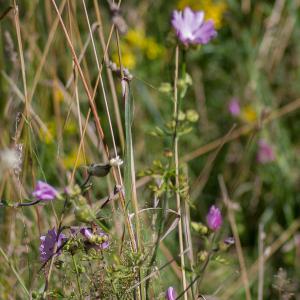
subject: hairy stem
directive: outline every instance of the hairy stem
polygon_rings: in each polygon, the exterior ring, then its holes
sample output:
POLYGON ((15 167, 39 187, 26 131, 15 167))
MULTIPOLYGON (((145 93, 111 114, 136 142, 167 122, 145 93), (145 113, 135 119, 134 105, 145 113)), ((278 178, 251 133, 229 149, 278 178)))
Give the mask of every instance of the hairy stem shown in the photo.
MULTIPOLYGON (((181 201, 180 196, 179 171, 179 162, 178 145, 179 139, 177 131, 177 127, 179 110, 178 91, 177 87, 178 83, 179 56, 179 46, 177 45, 175 53, 175 65, 174 88, 174 115, 175 119, 174 140, 174 152, 175 174, 176 196, 176 206, 177 212, 180 216, 178 224, 179 244, 180 249, 180 253, 184 253, 183 231, 182 226, 181 201)), ((183 289, 186 290, 187 286, 185 270, 185 262, 184 255, 180 256, 181 262, 182 281, 183 289)), ((188 300, 186 292, 183 299, 188 300)))

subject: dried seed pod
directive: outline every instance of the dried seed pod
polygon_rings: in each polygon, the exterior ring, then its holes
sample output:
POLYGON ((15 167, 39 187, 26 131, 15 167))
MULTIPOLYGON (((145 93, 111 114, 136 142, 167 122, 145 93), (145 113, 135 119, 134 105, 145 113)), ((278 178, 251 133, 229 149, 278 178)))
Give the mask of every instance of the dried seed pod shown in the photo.
POLYGON ((109 5, 113 23, 121 34, 126 34, 127 30, 128 30, 128 26, 125 20, 122 15, 121 16, 120 10, 117 4, 110 1, 109 0, 109 5))
POLYGON ((112 21, 113 23, 121 34, 123 35, 127 33, 128 29, 127 23, 126 22, 123 17, 119 14, 116 14, 112 16, 112 21))
POLYGON ((110 171, 111 167, 112 166, 108 163, 106 164, 91 164, 88 168, 88 173, 90 176, 103 177, 107 176, 110 171))

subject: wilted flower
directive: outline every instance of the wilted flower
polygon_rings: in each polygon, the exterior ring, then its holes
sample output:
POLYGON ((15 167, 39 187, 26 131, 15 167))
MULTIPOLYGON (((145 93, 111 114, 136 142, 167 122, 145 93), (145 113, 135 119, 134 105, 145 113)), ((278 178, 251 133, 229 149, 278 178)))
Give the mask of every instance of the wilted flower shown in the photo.
POLYGON ((222 216, 220 211, 219 208, 218 208, 213 205, 214 206, 211 206, 209 211, 206 217, 208 227, 212 230, 214 231, 218 230, 221 226, 223 221, 222 220, 222 216))
POLYGON ((80 229, 80 233, 86 238, 86 246, 89 248, 93 248, 97 250, 101 250, 106 249, 109 247, 108 235, 100 229, 97 229, 95 233, 92 232, 91 229, 87 228, 88 227, 84 227, 80 229))
POLYGON ((169 287, 166 292, 166 300, 175 300, 177 296, 176 293, 175 289, 173 287, 169 287))
POLYGON ((54 199, 59 195, 58 191, 55 188, 48 184, 42 181, 38 181, 36 185, 35 189, 32 194, 37 200, 45 201, 49 201, 54 199))
POLYGON ((240 106, 238 99, 234 98, 229 102, 228 109, 229 111, 232 116, 237 116, 239 115, 241 111, 240 106))
POLYGON ((7 148, 1 151, 0 152, 0 171, 4 171, 8 169, 12 169, 17 176, 21 171, 22 169, 23 149, 23 144, 16 144, 14 149, 11 149, 7 148))
POLYGON ((108 163, 93 163, 88 167, 87 171, 90 176, 103 177, 107 176, 110 171, 111 167, 112 166, 108 163))
POLYGON ((111 166, 121 166, 123 164, 123 160, 118 156, 117 156, 114 158, 110 159, 110 162, 109 162, 111 166))
MULTIPOLYGON (((40 241, 41 241, 39 249, 40 251, 40 258, 43 263, 47 262, 52 256, 54 254, 54 250, 56 242, 57 242, 57 248, 58 250, 66 238, 65 234, 60 233, 58 239, 57 238, 57 233, 54 227, 53 229, 48 231, 49 232, 45 235, 40 237, 40 241)), ((58 251, 55 255, 59 255, 62 251, 58 251)))
POLYGON ((186 46, 192 45, 207 44, 212 38, 216 37, 217 33, 215 30, 213 20, 204 21, 204 11, 193 11, 191 8, 187 7, 182 11, 174 11, 172 17, 172 25, 176 31, 176 33, 180 41, 186 46))
POLYGON ((225 244, 231 246, 229 245, 234 245, 235 244, 235 240, 234 237, 227 237, 224 241, 225 244))
POLYGON ((127 81, 124 79, 122 79, 121 82, 122 93, 122 97, 125 97, 126 93, 126 88, 127 90, 128 85, 127 81))
POLYGON ((266 164, 267 163, 275 160, 275 154, 271 145, 266 142, 266 141, 261 139, 260 141, 259 139, 258 146, 259 146, 257 156, 257 161, 262 164, 266 164))

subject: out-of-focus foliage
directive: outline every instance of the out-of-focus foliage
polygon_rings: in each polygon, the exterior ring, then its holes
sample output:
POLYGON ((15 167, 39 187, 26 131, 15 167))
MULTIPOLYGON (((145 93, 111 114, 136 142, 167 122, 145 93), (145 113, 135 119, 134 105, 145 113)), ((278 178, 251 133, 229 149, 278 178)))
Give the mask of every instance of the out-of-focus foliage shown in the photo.
MULTIPOLYGON (((299 1, 251 1, 250 11, 241 8, 245 1, 229 0, 188 0, 170 1, 128 0, 121 4, 121 13, 128 26, 128 32, 118 38, 113 32, 108 50, 109 59, 119 65, 119 58, 133 75, 130 92, 133 98, 133 134, 134 158, 138 182, 138 198, 140 207, 152 206, 153 196, 170 190, 169 185, 157 187, 157 180, 167 176, 171 183, 173 174, 166 172, 173 140, 165 133, 173 129, 173 85, 176 38, 170 25, 171 11, 189 6, 196 10, 204 10, 206 18, 214 21, 219 35, 210 44, 189 49, 180 49, 180 63, 185 63, 188 77, 184 78, 180 69, 180 80, 189 80, 181 109, 182 122, 179 151, 181 167, 185 175, 179 179, 185 188, 183 194, 190 208, 190 216, 195 228, 200 228, 209 207, 216 202, 223 208, 224 220, 222 235, 227 236, 232 234, 221 197, 218 175, 223 175, 234 208, 236 223, 247 267, 249 271, 258 257, 259 223, 264 225, 266 251, 271 251, 268 247, 299 219, 300 205, 299 163, 300 141, 300 116, 298 100, 300 93, 300 40, 299 1), (260 140, 266 141, 274 152, 275 159, 263 164, 257 160, 260 140), (234 125, 232 137, 228 143, 206 148, 207 144, 227 134, 234 125), (239 115, 232 116, 227 107, 233 98, 237 99, 241 110, 239 115), (143 182, 144 175, 154 178, 155 185, 143 182), (202 154, 195 157, 190 154, 199 149, 202 154), (264 122, 270 115, 274 119, 264 122), (294 106, 286 106, 295 101, 294 106)), ((29 119, 25 121, 24 90, 18 42, 13 11, 9 12, 0 21, 0 151, 23 145, 22 171, 16 174, 0 168, 0 200, 8 199, 16 203, 30 194, 37 179, 46 179, 57 186, 67 186, 76 163, 75 181, 83 182, 87 164, 104 161, 103 148, 96 135, 94 119, 90 118, 87 129, 85 125, 89 105, 80 76, 74 67, 72 55, 61 27, 55 23, 56 13, 50 1, 21 0, 18 4, 26 76, 27 96, 30 101, 29 119), (87 135, 81 144, 81 137, 85 129, 87 135), (47 48, 52 32, 55 32, 53 40, 47 48), (80 142, 83 149, 78 153, 80 142), (76 85, 72 80, 74 73, 76 85)), ((0 245, 8 255, 29 288, 43 290, 43 284, 38 257, 39 237, 57 222, 52 205, 41 208, 16 210, 0 207, 0 245)), ((300 258, 299 229, 296 228, 279 249, 264 263, 264 299, 285 299, 283 295, 299 295, 300 258)), ((91 91, 97 80, 98 71, 91 42, 85 47, 90 35, 81 1, 67 1, 62 16, 78 57, 83 53, 81 66, 91 91)), ((216 294, 221 299, 240 276, 237 254, 233 248, 215 259, 206 271, 202 285, 202 294, 216 294)), ((0 299, 22 299, 22 294, 11 269, 0 255, 0 299)), ((106 43, 109 36, 112 21, 107 1, 86 1, 88 14, 92 24, 98 23, 95 2, 99 4, 106 43)), ((173 264, 153 277, 154 293, 163 299, 164 295, 157 293, 171 286, 181 286, 173 264)), ((103 77, 117 148, 122 157, 124 153, 108 78, 103 70, 103 77)), ((114 148, 102 92, 99 87, 94 97, 108 146, 114 148)), ((112 188, 111 183, 104 180, 94 180, 93 193, 86 196, 89 201, 94 202, 105 197, 112 188)), ((194 251, 198 260, 205 258, 203 234, 193 230, 194 251)), ((177 236, 173 231, 164 242, 169 253, 179 264, 177 236)), ((101 218, 120 226, 110 230, 117 236, 122 229, 118 220, 121 214, 115 203, 116 214, 110 214, 106 207, 101 218)), ((122 124, 124 124, 124 105, 119 77, 114 75, 122 124)), ((99 62, 104 58, 97 26, 92 26, 99 62)), ((257 297, 258 289, 257 273, 249 274, 253 299, 257 297)), ((230 299, 245 299, 242 284, 230 299)), ((162 265, 168 260, 165 252, 159 251, 157 264, 162 265)), ((10 1, 0 1, 0 15, 11 5, 10 1)), ((52 280, 60 286, 64 276, 55 274, 52 280)), ((147 233, 149 218, 144 214, 142 228, 147 233)), ((116 257, 111 262, 111 273, 117 273, 115 263, 116 257)), ((130 264, 141 258, 130 257, 130 264)), ((110 283, 99 277, 99 282, 110 283)))

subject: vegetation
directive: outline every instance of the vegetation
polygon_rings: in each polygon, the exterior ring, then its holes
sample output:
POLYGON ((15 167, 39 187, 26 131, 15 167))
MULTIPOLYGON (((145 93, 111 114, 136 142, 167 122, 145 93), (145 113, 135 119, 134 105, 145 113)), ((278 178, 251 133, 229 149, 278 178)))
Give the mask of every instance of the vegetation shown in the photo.
POLYGON ((300 299, 300 222, 299 171, 300 85, 299 0, 254 1, 216 0, 140 1, 64 0, 3 0, 0 11, 0 299, 259 299, 300 299))

